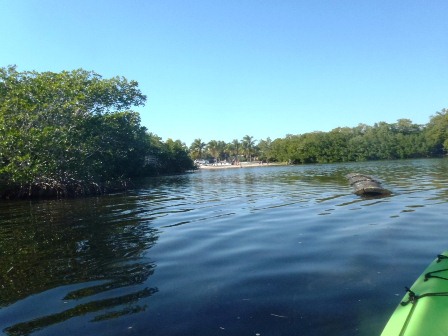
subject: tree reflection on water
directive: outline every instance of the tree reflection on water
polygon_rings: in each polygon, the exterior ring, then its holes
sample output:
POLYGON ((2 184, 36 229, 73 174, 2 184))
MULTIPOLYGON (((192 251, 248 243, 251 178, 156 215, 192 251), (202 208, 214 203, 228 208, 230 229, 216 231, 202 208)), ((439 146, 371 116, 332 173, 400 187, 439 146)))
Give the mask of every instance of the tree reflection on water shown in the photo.
POLYGON ((147 308, 139 301, 157 292, 158 288, 149 288, 147 284, 148 278, 154 273, 155 265, 145 254, 158 240, 158 232, 146 221, 140 219, 135 214, 136 205, 130 197, 113 196, 78 200, 3 203, 0 207, 2 215, 0 222, 0 248, 2 252, 0 263, 0 310, 7 315, 9 309, 15 310, 14 305, 25 304, 31 296, 42 296, 42 307, 37 307, 31 316, 16 314, 2 328, 8 335, 26 335, 32 332, 67 320, 71 318, 92 313, 99 313, 92 318, 93 323, 143 311, 147 308), (56 289, 65 291, 56 304, 51 304, 56 289), (61 312, 60 300, 67 304, 61 312))

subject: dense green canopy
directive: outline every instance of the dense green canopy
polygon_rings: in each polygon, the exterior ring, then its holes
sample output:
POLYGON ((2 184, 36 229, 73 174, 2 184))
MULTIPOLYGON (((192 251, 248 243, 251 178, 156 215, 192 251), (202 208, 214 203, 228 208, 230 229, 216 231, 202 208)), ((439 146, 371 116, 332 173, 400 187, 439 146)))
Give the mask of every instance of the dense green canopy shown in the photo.
POLYGON ((65 71, 60 73, 48 72, 39 73, 34 71, 18 72, 15 67, 0 68, 0 196, 32 196, 36 194, 43 195, 71 195, 101 192, 109 188, 123 187, 131 177, 170 171, 181 171, 192 168, 191 160, 185 162, 186 148, 178 149, 162 143, 160 139, 147 133, 146 128, 140 125, 139 113, 129 110, 132 106, 142 106, 147 99, 138 88, 138 83, 121 77, 105 79, 93 72, 83 70, 65 71), (176 161, 177 156, 181 156, 184 161, 175 167, 171 166, 168 161, 176 161))
POLYGON ((257 160, 268 162, 286 162, 298 164, 305 163, 323 163, 357 161, 436 157, 445 155, 448 150, 448 110, 443 109, 431 118, 427 125, 414 124, 410 119, 400 119, 395 123, 378 122, 372 126, 361 124, 353 128, 345 127, 339 127, 327 132, 316 132, 294 135, 288 135, 284 138, 260 140, 256 144, 252 137, 247 135, 241 140, 234 140, 230 143, 216 146, 219 141, 213 140, 206 145, 200 139, 196 139, 190 148, 195 158, 215 158, 222 160, 239 156, 244 160, 250 161, 253 157, 257 160), (202 144, 200 152, 199 144, 202 144))

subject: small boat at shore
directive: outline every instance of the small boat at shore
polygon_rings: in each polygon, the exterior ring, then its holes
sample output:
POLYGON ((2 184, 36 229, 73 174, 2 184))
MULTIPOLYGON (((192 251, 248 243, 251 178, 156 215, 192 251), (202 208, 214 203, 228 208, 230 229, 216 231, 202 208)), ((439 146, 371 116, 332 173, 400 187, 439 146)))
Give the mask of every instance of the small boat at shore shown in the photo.
POLYGON ((353 188, 354 193, 359 196, 387 196, 391 194, 390 191, 382 187, 381 183, 377 180, 370 176, 356 173, 351 173, 345 176, 349 181, 350 184, 353 188))

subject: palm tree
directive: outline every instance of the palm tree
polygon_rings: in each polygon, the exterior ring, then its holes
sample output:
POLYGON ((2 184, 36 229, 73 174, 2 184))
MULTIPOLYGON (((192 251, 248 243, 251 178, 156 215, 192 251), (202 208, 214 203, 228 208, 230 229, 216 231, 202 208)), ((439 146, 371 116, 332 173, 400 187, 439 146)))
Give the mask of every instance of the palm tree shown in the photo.
POLYGON ((235 157, 235 148, 233 144, 231 143, 227 143, 225 148, 224 152, 226 156, 226 160, 232 157, 234 158, 232 159, 230 160, 234 162, 235 162, 234 155, 235 157))
POLYGON ((218 158, 221 160, 226 159, 226 153, 225 155, 226 149, 226 145, 225 141, 217 141, 217 148, 219 153, 218 154, 218 158))
POLYGON ((198 138, 194 140, 190 147, 191 155, 193 159, 202 159, 203 150, 205 149, 206 145, 200 138, 198 138))
POLYGON ((235 161, 237 162, 240 160, 238 159, 240 148, 241 148, 241 144, 239 140, 238 139, 234 139, 232 142, 233 150, 234 148, 235 161))
POLYGON ((210 154, 215 160, 215 162, 217 162, 219 157, 220 152, 219 147, 218 141, 214 140, 211 140, 207 145, 207 149, 210 154))
POLYGON ((255 145, 255 141, 252 136, 247 135, 242 139, 241 144, 247 159, 248 156, 250 162, 252 159, 252 155, 253 149, 255 145))

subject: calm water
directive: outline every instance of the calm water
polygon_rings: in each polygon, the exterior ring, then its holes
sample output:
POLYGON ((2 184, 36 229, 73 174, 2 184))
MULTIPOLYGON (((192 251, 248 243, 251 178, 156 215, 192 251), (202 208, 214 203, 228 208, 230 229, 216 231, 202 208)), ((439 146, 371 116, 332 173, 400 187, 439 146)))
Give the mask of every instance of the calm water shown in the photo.
POLYGON ((404 294, 404 286, 409 286, 437 254, 448 248, 447 204, 448 196, 448 159, 346 164, 251 168, 196 172, 192 174, 148 180, 143 188, 123 194, 77 200, 0 203, 0 331, 7 335, 222 335, 379 335, 388 318, 404 294), (350 172, 360 172, 376 176, 394 193, 390 198, 363 199, 353 195, 344 175, 350 172))

